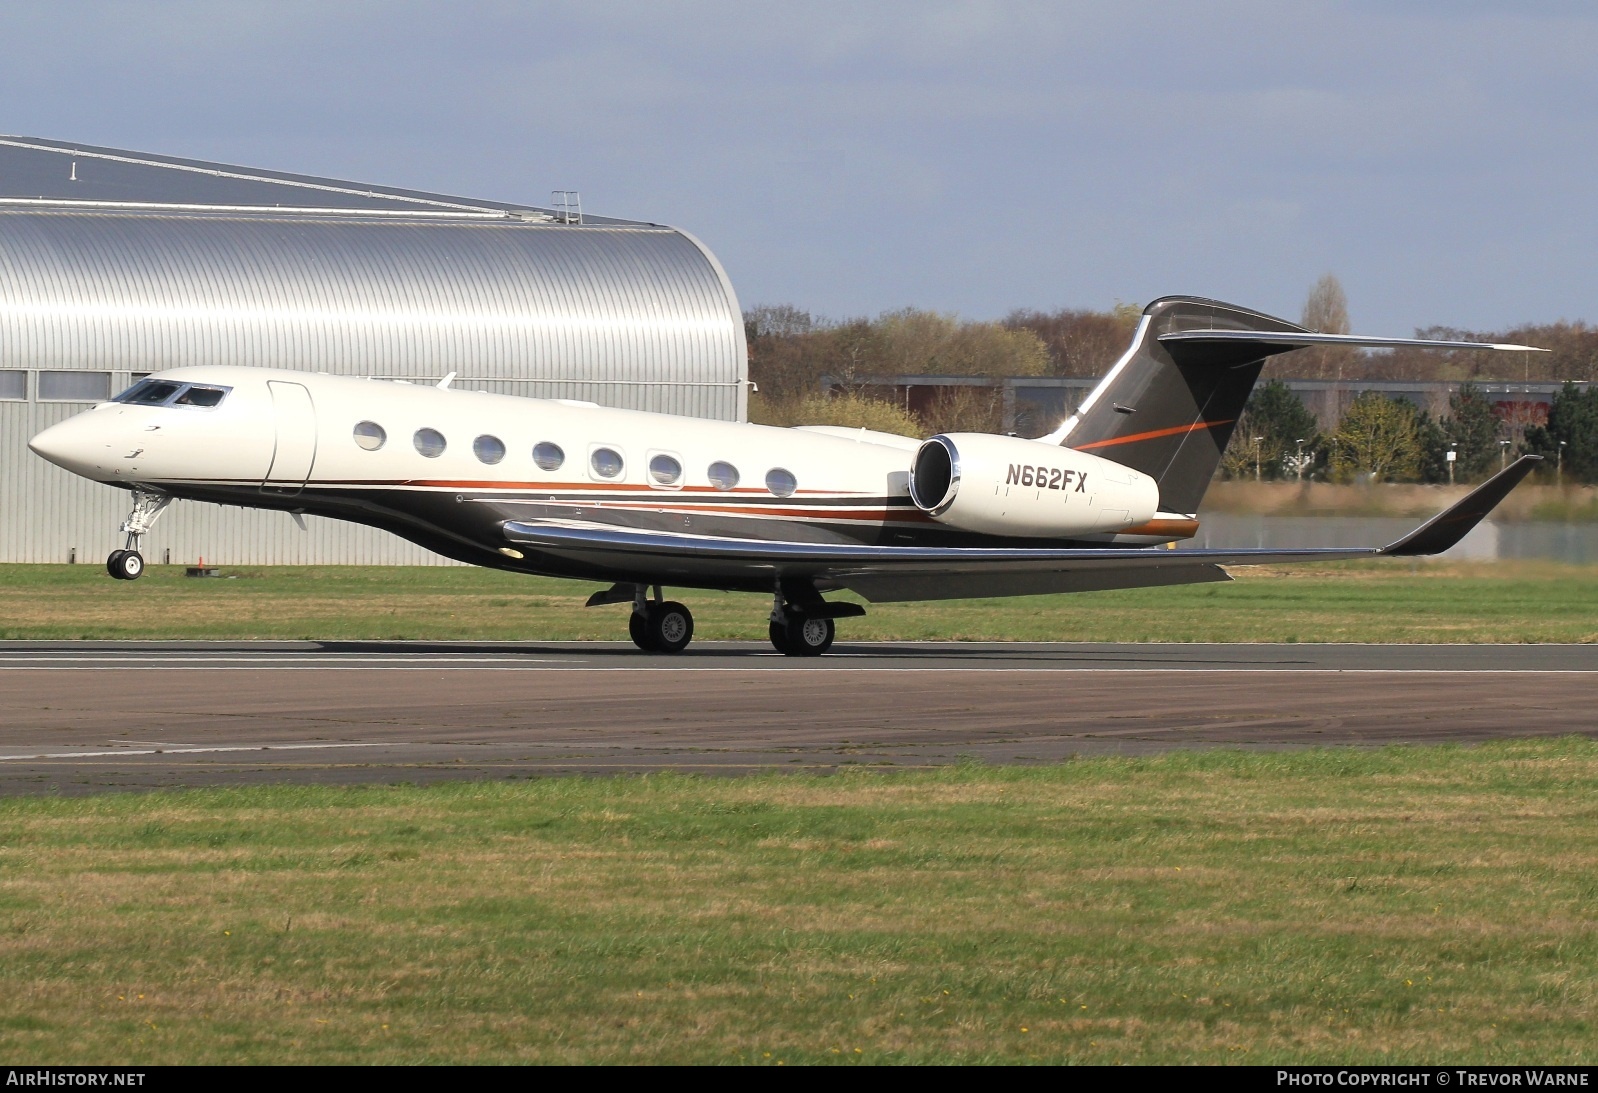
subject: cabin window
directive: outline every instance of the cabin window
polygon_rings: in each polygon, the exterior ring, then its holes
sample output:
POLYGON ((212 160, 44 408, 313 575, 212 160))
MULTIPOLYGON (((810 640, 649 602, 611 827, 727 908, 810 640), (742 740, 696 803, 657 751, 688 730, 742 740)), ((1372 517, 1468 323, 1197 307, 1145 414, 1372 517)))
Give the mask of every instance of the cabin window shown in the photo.
POLYGON ((533 458, 536 465, 544 471, 556 471, 563 465, 565 458, 565 453, 559 445, 549 442, 540 442, 533 448, 533 458))
POLYGON ((38 397, 42 400, 69 401, 102 401, 110 398, 111 376, 110 372, 64 371, 40 371, 38 381, 38 397))
POLYGON ((481 435, 476 438, 473 445, 474 454, 484 464, 497 464, 503 459, 506 453, 505 445, 497 438, 490 435, 481 435))
POLYGON ((774 468, 768 472, 765 479, 768 490, 773 494, 780 497, 787 497, 793 495, 797 487, 795 476, 788 470, 781 468, 774 468))
POLYGON ((381 449, 386 442, 386 431, 377 423, 370 421, 363 421, 356 424, 353 431, 354 439, 357 445, 366 451, 375 451, 381 449))
POLYGON ((724 461, 712 462, 707 471, 708 479, 717 490, 728 491, 736 487, 740 479, 740 475, 736 467, 724 461))
POLYGON ((5 369, 0 371, 0 400, 11 401, 25 400, 27 396, 27 371, 19 369, 5 369))
POLYGON ((178 406, 202 408, 212 408, 220 404, 230 388, 217 387, 201 385, 191 385, 173 401, 173 405, 178 406))
POLYGON ((139 405, 162 405, 178 392, 182 385, 175 382, 144 379, 116 397, 115 401, 126 404, 139 405))
POLYGON ((613 449, 606 447, 600 447, 593 450, 590 461, 593 473, 600 478, 611 479, 620 476, 624 468, 624 461, 621 455, 613 449))
POLYGON ((428 458, 436 458, 443 454, 446 448, 446 441, 441 433, 431 428, 423 428, 416 431, 413 438, 414 446, 418 453, 428 458))
POLYGON ((649 473, 651 485, 666 487, 680 485, 682 476, 682 467, 680 461, 672 455, 664 453, 657 453, 652 456, 649 462, 649 473))

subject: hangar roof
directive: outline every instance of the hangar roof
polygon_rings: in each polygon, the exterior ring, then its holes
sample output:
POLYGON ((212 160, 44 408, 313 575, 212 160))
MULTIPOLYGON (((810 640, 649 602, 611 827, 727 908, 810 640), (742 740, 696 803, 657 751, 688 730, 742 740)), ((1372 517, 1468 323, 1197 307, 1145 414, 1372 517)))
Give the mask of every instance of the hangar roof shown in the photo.
MULTIPOLYGON (((420 191, 21 136, 0 136, 0 205, 62 204, 188 206, 236 209, 316 209, 398 215, 520 214, 518 219, 554 218, 555 212, 547 208, 420 191)), ((641 222, 585 215, 586 224, 631 225, 641 222)))
POLYGON ((95 392, 139 374, 192 364, 264 365, 418 381, 457 372, 457 383, 509 393, 575 399, 712 418, 739 419, 746 405, 747 353, 737 295, 713 254, 691 235, 669 226, 388 187, 32 138, 0 137, 0 374, 0 380, 44 396, 59 370, 92 371, 95 392))

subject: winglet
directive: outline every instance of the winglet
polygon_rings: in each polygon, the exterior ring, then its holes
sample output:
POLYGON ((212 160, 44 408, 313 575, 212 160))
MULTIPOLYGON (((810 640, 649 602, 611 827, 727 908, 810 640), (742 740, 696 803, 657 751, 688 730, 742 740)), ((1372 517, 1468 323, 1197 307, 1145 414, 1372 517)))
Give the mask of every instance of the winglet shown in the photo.
POLYGON ((1486 516, 1543 460, 1541 456, 1525 455, 1485 482, 1455 504, 1403 537, 1377 552, 1386 556, 1422 556, 1438 554, 1456 545, 1486 516))

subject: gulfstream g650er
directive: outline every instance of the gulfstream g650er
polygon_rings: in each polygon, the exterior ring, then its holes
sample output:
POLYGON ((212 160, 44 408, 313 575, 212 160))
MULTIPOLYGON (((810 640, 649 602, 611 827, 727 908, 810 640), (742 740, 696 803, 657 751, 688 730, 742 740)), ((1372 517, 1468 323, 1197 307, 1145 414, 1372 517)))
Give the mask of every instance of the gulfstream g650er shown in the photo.
POLYGON ((630 603, 633 641, 648 651, 678 652, 691 641, 694 620, 685 606, 662 599, 662 585, 770 593, 770 641, 786 655, 816 655, 831 646, 837 619, 865 613, 859 603, 825 600, 825 593, 848 588, 870 601, 1017 595, 1229 580, 1222 565, 1441 552, 1455 543, 1527 474, 1537 459, 1524 457, 1413 533, 1381 549, 1163 550, 1196 532, 1199 504, 1267 357, 1318 344, 1524 350, 1528 347, 1319 334, 1251 310, 1198 298, 1168 297, 1147 306, 1129 348, 1075 414, 1043 438, 947 433, 926 440, 833 427, 772 428, 449 389, 264 368, 186 367, 150 375, 116 398, 43 431, 30 442, 33 451, 77 474, 133 492, 125 546, 107 559, 112 576, 133 580, 142 572, 141 536, 171 500, 188 499, 325 516, 380 527, 453 559, 502 569, 606 582, 588 603, 630 603))

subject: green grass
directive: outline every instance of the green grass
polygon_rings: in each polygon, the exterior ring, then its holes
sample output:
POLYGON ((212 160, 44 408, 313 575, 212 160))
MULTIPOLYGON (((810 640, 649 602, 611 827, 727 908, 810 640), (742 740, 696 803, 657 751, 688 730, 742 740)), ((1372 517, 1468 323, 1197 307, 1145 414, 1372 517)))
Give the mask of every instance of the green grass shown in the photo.
MULTIPOLYGON (((1598 641, 1598 568, 1547 563, 1415 564, 1387 561, 1304 568, 1239 567, 1231 584, 1003 599, 872 605, 867 617, 840 623, 842 640, 1581 642, 1598 641)), ((233 580, 187 580, 179 567, 152 566, 138 582, 113 582, 99 566, 0 565, 0 638, 168 638, 625 640, 625 606, 585 609, 581 604, 597 585, 458 567, 224 567, 233 580)), ((699 639, 765 640, 769 599, 759 595, 670 591, 692 607, 699 639)))
POLYGON ((0 1054, 13 1064, 271 1062, 1218 1062, 1593 1063, 1598 955, 1598 743, 1566 740, 1482 746, 1092 759, 1039 768, 958 767, 914 773, 704 779, 676 776, 375 788, 280 787, 0 801, 0 1054))

